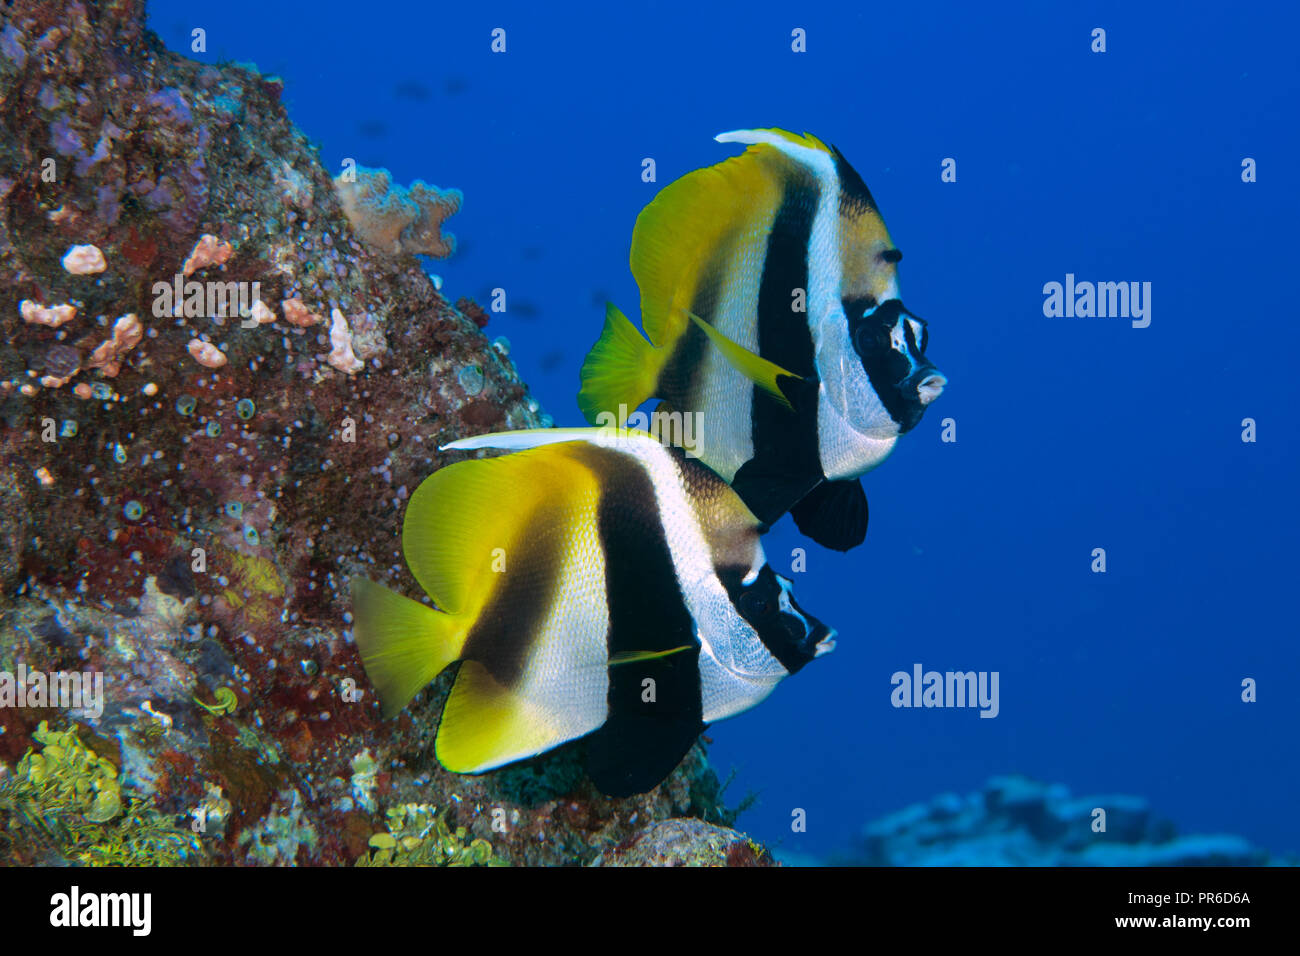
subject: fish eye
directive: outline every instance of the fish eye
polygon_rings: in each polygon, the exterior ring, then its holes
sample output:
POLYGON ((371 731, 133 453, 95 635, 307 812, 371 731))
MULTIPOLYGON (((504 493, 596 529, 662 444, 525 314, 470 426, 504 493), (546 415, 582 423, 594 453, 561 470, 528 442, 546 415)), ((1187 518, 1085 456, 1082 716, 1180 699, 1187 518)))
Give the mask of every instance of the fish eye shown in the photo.
POLYGON ((903 255, 900 249, 895 249, 886 250, 880 254, 880 258, 886 262, 891 263, 897 263, 901 260, 903 255))
POLYGON ((863 355, 882 350, 887 350, 893 347, 891 336, 893 327, 886 325, 875 326, 864 324, 857 329, 855 336, 856 340, 855 344, 859 353, 863 355))

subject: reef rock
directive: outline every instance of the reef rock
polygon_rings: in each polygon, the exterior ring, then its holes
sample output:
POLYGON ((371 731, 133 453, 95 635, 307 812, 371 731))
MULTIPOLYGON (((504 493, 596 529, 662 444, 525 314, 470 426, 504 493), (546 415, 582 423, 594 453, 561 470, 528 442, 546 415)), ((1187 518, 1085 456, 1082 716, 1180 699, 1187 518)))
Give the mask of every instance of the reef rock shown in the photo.
MULTIPOLYGON (((460 198, 422 186, 394 199, 372 176, 350 222, 317 153, 280 106, 281 82, 248 66, 195 64, 169 52, 143 27, 143 0, 16 0, 0 13, 0 459, 0 673, 103 677, 103 699, 36 697, 0 709, 0 861, 319 863, 585 863, 658 821, 687 814, 731 823, 700 745, 652 794, 612 801, 595 792, 581 771, 582 743, 483 777, 448 775, 430 747, 451 675, 440 678, 395 720, 383 721, 349 634, 348 578, 360 572, 418 597, 400 554, 399 530, 407 496, 448 459, 437 447, 470 433, 550 424, 503 351, 489 346, 482 309, 445 300, 413 258, 367 245, 384 228, 402 253, 452 251, 438 226, 460 198), (84 820, 67 801, 54 806, 45 773, 72 774, 56 757, 74 747, 67 733, 118 773, 121 801, 84 820), (372 218, 387 201, 396 218, 372 218)), ((85 781, 68 775, 63 789, 83 793, 85 781)))
POLYGON ((926 803, 916 804, 871 823, 864 829, 858 849, 838 864, 881 866, 1121 866, 1261 865, 1268 862, 1268 855, 1235 835, 1178 835, 1172 824, 1155 816, 1143 798, 1123 795, 1073 797, 1064 785, 1051 785, 1016 776, 992 778, 980 792, 965 795, 943 794, 926 803), (1105 830, 1095 829, 1102 819, 1096 811, 1104 811, 1105 830))
POLYGON ((778 865, 766 850, 734 830, 695 819, 671 819, 650 824, 617 846, 602 853, 591 865, 606 867, 662 866, 666 867, 687 866, 773 866, 778 865))

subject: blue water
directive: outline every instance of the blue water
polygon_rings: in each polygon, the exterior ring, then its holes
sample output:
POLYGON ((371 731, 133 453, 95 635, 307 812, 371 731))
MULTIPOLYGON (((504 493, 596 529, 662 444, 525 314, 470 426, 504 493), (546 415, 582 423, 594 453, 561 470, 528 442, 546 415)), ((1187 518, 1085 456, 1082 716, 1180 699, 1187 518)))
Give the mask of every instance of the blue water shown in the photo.
POLYGON ((208 51, 193 58, 249 60, 285 79, 289 112, 336 171, 345 157, 465 191, 464 209, 449 224, 463 244, 453 259, 430 263, 451 299, 506 288, 510 312, 493 317, 488 334, 509 336, 520 372, 558 423, 577 424, 578 366, 599 331, 606 297, 632 312, 638 300, 626 257, 634 217, 665 183, 738 151, 711 141, 715 132, 763 125, 810 131, 839 146, 868 183, 901 250, 904 302, 930 322, 930 352, 951 385, 889 461, 865 479, 873 515, 866 545, 847 555, 818 550, 784 521, 765 542, 779 568, 797 546, 809 548, 807 572, 795 577, 800 603, 840 630, 838 651, 806 668, 757 709, 711 728, 713 762, 762 799, 739 825, 784 849, 821 854, 845 845, 864 821, 939 792, 975 790, 991 774, 1022 772, 1088 793, 1139 793, 1187 832, 1236 832, 1273 851, 1300 851, 1296 576, 1300 314, 1295 301, 1299 74, 1295 9, 1219 3, 1135 11, 1130 4, 1091 4, 1087 10, 959 4, 645 4, 564 13, 529 4, 342 3, 309 6, 233 0, 195 12, 183 0, 154 0, 150 23, 172 50, 187 51, 192 27, 207 29, 208 51), (890 674, 919 662, 927 669, 1000 672, 1000 714, 890 707, 890 674), (1069 273, 1081 280, 1152 282, 1152 324, 1142 330, 1119 318, 1045 318, 1042 286, 1069 273), (491 28, 507 29, 507 54, 489 52, 491 28), (806 29, 808 53, 790 52, 792 28, 806 29), (1258 161, 1258 183, 1241 182, 1242 158, 1258 161), (1107 53, 1090 52, 1092 28, 1107 30, 1107 53), (957 183, 940 182, 943 158, 957 159, 957 183), (1258 703, 1241 702, 1242 679, 1258 681, 1258 703), (641 182, 642 158, 656 159, 658 183, 641 182), (1091 573, 1093 548, 1106 549, 1107 573, 1091 573), (794 808, 808 812, 807 833, 790 832, 794 808), (1240 440, 1245 417, 1257 420, 1258 442, 1240 440), (957 442, 940 442, 942 419, 956 421, 957 442))

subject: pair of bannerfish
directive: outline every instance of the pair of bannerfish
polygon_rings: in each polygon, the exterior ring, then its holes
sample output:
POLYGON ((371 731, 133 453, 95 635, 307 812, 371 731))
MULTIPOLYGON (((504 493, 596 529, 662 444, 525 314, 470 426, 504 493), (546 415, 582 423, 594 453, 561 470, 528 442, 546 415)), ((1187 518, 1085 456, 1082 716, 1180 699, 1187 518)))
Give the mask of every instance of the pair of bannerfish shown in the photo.
POLYGON ((858 477, 879 464, 947 384, 926 356, 927 325, 901 305, 897 281, 899 253, 863 180, 837 150, 808 135, 756 129, 719 135, 718 142, 747 144, 745 153, 683 177, 664 188, 636 219, 630 263, 640 291, 643 335, 611 304, 602 334, 583 365, 579 405, 592 424, 658 397, 660 411, 696 415, 701 425, 691 454, 639 431, 618 427, 518 431, 456 440, 447 449, 504 449, 515 453, 462 461, 435 472, 412 494, 401 535, 407 564, 436 609, 364 579, 354 579, 355 638, 386 715, 394 715, 447 666, 461 662, 435 737, 438 760, 452 772, 480 773, 586 736, 588 774, 602 791, 615 796, 648 791, 672 771, 708 724, 761 702, 782 679, 833 648, 835 632, 795 603, 791 583, 768 564, 759 535, 788 511, 803 534, 828 547, 847 551, 865 537, 868 505, 858 477))

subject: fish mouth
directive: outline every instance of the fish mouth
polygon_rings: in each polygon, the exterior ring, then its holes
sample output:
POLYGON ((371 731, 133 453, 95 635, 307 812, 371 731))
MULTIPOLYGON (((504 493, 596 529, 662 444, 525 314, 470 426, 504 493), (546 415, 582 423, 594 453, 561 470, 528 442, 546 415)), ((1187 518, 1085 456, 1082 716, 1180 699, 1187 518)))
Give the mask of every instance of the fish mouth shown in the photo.
POLYGON ((922 406, 927 406, 941 395, 948 381, 944 375, 936 370, 927 375, 917 386, 917 394, 918 400, 922 406))
POLYGON ((837 632, 833 629, 829 629, 826 637, 819 641, 815 646, 814 658, 819 657, 834 650, 836 645, 836 640, 837 632))

